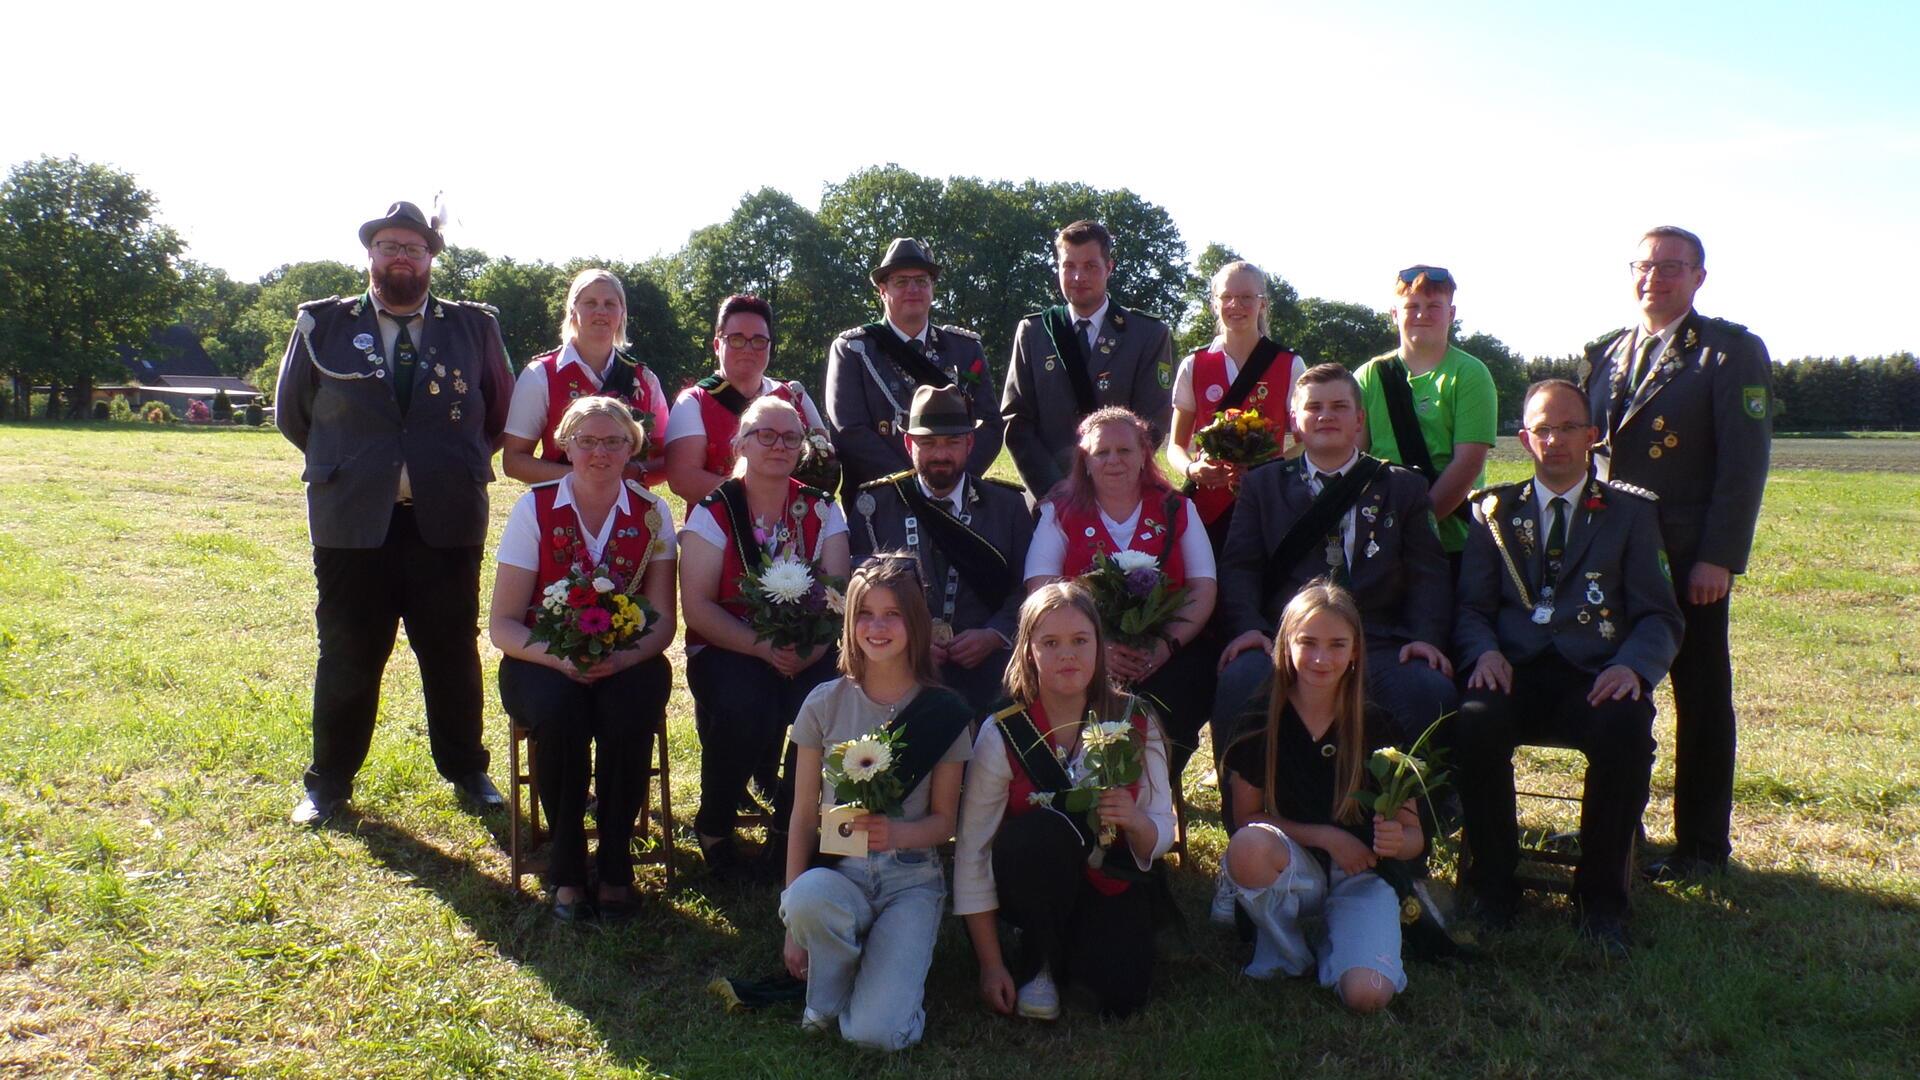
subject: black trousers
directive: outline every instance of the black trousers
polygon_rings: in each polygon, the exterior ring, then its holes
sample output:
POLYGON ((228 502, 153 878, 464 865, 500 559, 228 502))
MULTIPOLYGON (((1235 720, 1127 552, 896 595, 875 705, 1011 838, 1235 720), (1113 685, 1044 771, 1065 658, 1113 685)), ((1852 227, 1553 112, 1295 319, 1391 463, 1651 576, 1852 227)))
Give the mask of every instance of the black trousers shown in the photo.
MULTIPOLYGON (((701 800, 694 824, 701 836, 724 837, 733 833, 748 780, 764 760, 779 755, 787 730, 808 694, 818 685, 837 676, 837 648, 829 647, 809 666, 789 679, 756 657, 709 645, 692 655, 687 662, 688 685, 695 702, 696 727, 701 745, 701 800)), ((775 827, 784 832, 792 806, 794 752, 789 746, 775 798, 775 827)))
POLYGON ((1730 596, 1706 605, 1689 604, 1684 598, 1687 575, 1674 568, 1685 629, 1681 645, 1670 670, 1676 710, 1674 810, 1677 856, 1697 858, 1719 865, 1731 855, 1730 829, 1736 749, 1736 727, 1729 642, 1730 596))
POLYGON ((308 791, 328 799, 347 798, 372 740, 383 672, 402 622, 420 668, 430 748, 438 772, 449 780, 487 768, 490 759, 482 743, 482 686, 477 644, 480 547, 436 548, 422 541, 411 506, 396 506, 384 543, 376 549, 315 548, 313 555, 318 594, 316 613, 320 649, 313 696, 313 759, 303 778, 308 791))
POLYGON ((1104 895, 1088 881, 1085 871, 1089 848, 1066 819, 1054 811, 1042 809, 1006 818, 993 840, 991 856, 1001 917, 1022 932, 1022 948, 1007 966, 1017 986, 1026 983, 1046 964, 1059 984, 1077 982, 1092 992, 1103 1015, 1123 1017, 1146 1005, 1151 991, 1154 936, 1152 897, 1145 883, 1133 883, 1115 896, 1104 895))
POLYGON ((584 817, 591 783, 598 799, 595 815, 599 834, 595 865, 601 885, 622 886, 632 883, 631 843, 637 814, 646 797, 646 772, 652 737, 663 721, 673 675, 666 656, 657 656, 591 684, 580 683, 555 670, 511 657, 502 658, 498 679, 502 705, 515 724, 529 729, 538 758, 538 793, 549 820, 551 839, 548 878, 553 887, 584 887, 588 882, 584 817))
POLYGON ((1010 648, 1003 648, 991 654, 973 669, 951 662, 940 666, 940 674, 943 682, 967 701, 975 715, 976 722, 987 715, 989 708, 1006 697, 1003 685, 1005 672, 1012 655, 1010 648))
POLYGON ((1631 848, 1636 828, 1647 802, 1655 748, 1652 730, 1654 707, 1650 695, 1592 705, 1585 700, 1596 676, 1575 667, 1554 653, 1515 667, 1511 695, 1478 688, 1465 693, 1454 728, 1454 750, 1467 838, 1473 853, 1468 880, 1478 892, 1502 902, 1514 899, 1518 851, 1512 751, 1520 744, 1571 746, 1586 755, 1587 767, 1581 817, 1582 856, 1575 875, 1575 897, 1585 915, 1619 917, 1627 911, 1631 848))
POLYGON ((1218 683, 1217 665, 1223 644, 1204 631, 1197 639, 1174 652, 1166 665, 1138 685, 1136 692, 1153 700, 1160 711, 1168 741, 1170 782, 1177 787, 1184 768, 1197 749, 1200 730, 1211 720, 1218 683))

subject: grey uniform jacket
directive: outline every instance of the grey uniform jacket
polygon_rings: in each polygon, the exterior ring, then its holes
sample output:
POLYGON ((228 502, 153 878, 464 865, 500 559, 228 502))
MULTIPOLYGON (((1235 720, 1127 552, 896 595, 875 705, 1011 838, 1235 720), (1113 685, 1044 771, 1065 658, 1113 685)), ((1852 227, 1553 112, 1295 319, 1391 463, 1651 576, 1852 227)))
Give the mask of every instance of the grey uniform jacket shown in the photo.
POLYGON ((1548 623, 1533 622, 1546 571, 1542 550, 1550 522, 1542 520, 1532 481, 1495 486, 1471 497, 1474 516, 1463 558, 1455 632, 1456 669, 1469 673, 1483 652, 1498 651, 1517 664, 1532 660, 1553 649, 1576 668, 1593 673, 1618 663, 1631 668, 1652 688, 1664 678, 1679 647, 1683 623, 1662 546, 1654 502, 1641 493, 1590 478, 1571 509, 1569 537, 1548 623), (1511 573, 1493 538, 1497 528, 1515 569, 1511 573), (1516 571, 1525 583, 1524 597, 1513 576, 1516 571))
POLYGON ((1653 376, 1633 392, 1626 386, 1636 335, 1625 329, 1589 345, 1583 363, 1583 379, 1603 441, 1595 449, 1595 466, 1600 477, 1620 480, 1656 493, 1659 522, 1674 566, 1683 571, 1699 560, 1743 573, 1746 569, 1768 470, 1771 433, 1771 364, 1764 342, 1742 326, 1691 311, 1662 356, 1653 376))
MULTIPOLYGON (((845 476, 846 491, 865 482, 912 467, 901 434, 916 384, 878 345, 868 339, 869 328, 862 326, 841 333, 829 347, 826 370, 826 417, 845 476)), ((974 417, 984 422, 975 435, 975 446, 967 464, 967 472, 982 475, 1002 450, 1002 424, 994 407, 997 397, 979 336, 957 327, 929 325, 926 335, 933 361, 968 395, 974 417)), ((884 326, 879 333, 893 333, 884 326)))
MULTIPOLYGON (((965 578, 959 578, 953 624, 956 632, 984 627, 999 632, 1011 643, 1017 628, 1018 610, 1025 595, 1021 579, 1035 524, 1021 488, 1005 482, 968 477, 963 480, 966 490, 963 497, 970 513, 969 527, 1005 556, 1012 587, 999 607, 989 607, 985 599, 970 588, 965 578)), ((909 550, 907 519, 912 513, 887 477, 867 484, 851 501, 849 510, 850 546, 855 566, 877 551, 909 550)), ((928 597, 934 618, 941 618, 949 562, 923 530, 915 530, 919 536, 919 551, 927 577, 928 597)))
MULTIPOLYGON (((1006 442, 1024 485, 1034 499, 1043 499, 1064 474, 1071 460, 1080 414, 1069 376, 1044 323, 1044 312, 1026 316, 1017 326, 1001 404, 1006 442)), ((1169 425, 1173 371, 1171 335, 1164 322, 1110 302, 1087 361, 1098 406, 1118 405, 1130 409, 1151 425, 1156 448, 1164 439, 1169 425)))
MULTIPOLYGON (((1426 482, 1417 472, 1385 464, 1354 503, 1354 539, 1350 566, 1351 590, 1361 613, 1369 646, 1401 645, 1418 640, 1445 650, 1452 618, 1450 566, 1435 532, 1426 482)), ((1233 636, 1252 629, 1273 635, 1285 606, 1300 588, 1328 571, 1324 544, 1315 543, 1294 567, 1268 567, 1269 559, 1296 520, 1305 514, 1313 502, 1304 457, 1257 466, 1243 478, 1239 497, 1219 565, 1219 595, 1227 632, 1233 636)))
POLYGON ((393 360, 385 357, 374 305, 365 296, 312 301, 302 305, 278 377, 275 403, 277 428, 305 454, 304 470, 311 541, 317 547, 376 548, 385 541, 397 496, 402 465, 406 467, 421 536, 432 547, 469 547, 484 543, 488 521, 487 485, 494 477, 490 461, 501 440, 513 386, 500 329, 489 307, 429 297, 424 309, 409 409, 403 416, 393 388, 393 360))

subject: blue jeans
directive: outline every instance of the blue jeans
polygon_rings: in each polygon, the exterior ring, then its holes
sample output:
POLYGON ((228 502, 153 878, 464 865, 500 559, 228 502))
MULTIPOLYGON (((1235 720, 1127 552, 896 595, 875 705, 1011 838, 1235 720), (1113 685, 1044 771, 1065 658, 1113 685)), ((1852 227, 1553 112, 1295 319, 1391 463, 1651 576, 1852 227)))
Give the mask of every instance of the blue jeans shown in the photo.
POLYGON ((1238 902, 1256 926, 1255 953, 1244 973, 1253 978, 1267 979, 1277 974, 1299 976, 1315 966, 1322 986, 1335 987, 1345 972, 1358 968, 1376 971, 1399 993, 1405 989, 1406 977, 1401 962, 1400 908, 1392 888, 1371 869, 1349 876, 1336 865, 1326 870, 1308 851, 1276 827, 1258 821, 1244 827, 1270 830, 1287 844, 1290 863, 1271 884, 1258 890, 1234 883, 1238 902), (1300 920, 1313 915, 1324 916, 1324 925, 1309 933, 1300 920))
POLYGON ((841 1034, 847 1041, 880 1050, 899 1050, 919 1042, 924 1029, 923 995, 947 892, 941 865, 932 849, 908 849, 845 859, 835 866, 808 869, 781 894, 780 916, 797 944, 808 952, 807 1009, 820 1018, 838 1017, 841 1034))

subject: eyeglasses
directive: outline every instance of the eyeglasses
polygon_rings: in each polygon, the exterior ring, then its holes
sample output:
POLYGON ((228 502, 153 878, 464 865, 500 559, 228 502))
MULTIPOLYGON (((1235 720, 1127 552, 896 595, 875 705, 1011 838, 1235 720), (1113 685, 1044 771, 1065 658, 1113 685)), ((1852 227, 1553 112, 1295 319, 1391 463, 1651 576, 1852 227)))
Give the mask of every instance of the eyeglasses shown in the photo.
POLYGON ((1660 276, 1670 277, 1677 276, 1685 270, 1694 268, 1697 264, 1681 260, 1663 260, 1657 261, 1637 260, 1629 263, 1629 268, 1635 275, 1643 277, 1660 276))
POLYGON ((604 437, 581 436, 575 435, 569 441, 569 446, 586 453, 602 450, 613 452, 619 452, 629 449, 633 444, 631 438, 625 435, 604 437))
POLYGON ((727 347, 737 350, 749 350, 758 352, 767 350, 771 343, 771 338, 765 335, 747 335, 735 333, 725 335, 723 340, 727 347))
POLYGON ((924 289, 931 290, 933 283, 932 278, 924 274, 915 274, 897 273, 887 278, 885 284, 890 287, 903 291, 924 289))
POLYGON ((778 445, 790 450, 799 449, 805 436, 799 432, 782 432, 767 428, 760 428, 749 432, 762 447, 772 448, 778 445))
POLYGON ((376 241, 372 248, 381 255, 390 258, 397 257, 403 254, 410 259, 421 260, 429 256, 429 248, 423 243, 402 243, 391 241, 376 241))
POLYGON ((1553 438, 1571 438, 1589 431, 1590 425, 1575 422, 1559 425, 1544 425, 1532 427, 1527 429, 1534 439, 1543 442, 1553 438))
POLYGON ((1402 284, 1413 285, 1424 273, 1429 284, 1438 285, 1454 284, 1449 270, 1442 267, 1423 265, 1416 265, 1399 271, 1398 279, 1402 284))

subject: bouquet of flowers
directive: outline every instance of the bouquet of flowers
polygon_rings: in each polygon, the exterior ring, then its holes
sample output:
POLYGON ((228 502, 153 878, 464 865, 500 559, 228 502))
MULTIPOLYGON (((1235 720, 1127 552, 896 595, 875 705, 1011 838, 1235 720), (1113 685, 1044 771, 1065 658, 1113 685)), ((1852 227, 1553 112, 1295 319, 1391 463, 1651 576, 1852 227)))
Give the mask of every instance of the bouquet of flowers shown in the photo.
POLYGON ((566 660, 583 672, 621 649, 635 646, 660 617, 643 596, 630 593, 629 586, 639 583, 639 574, 630 579, 605 566, 586 567, 577 563, 562 577, 556 580, 543 592, 528 641, 545 645, 549 652, 566 660))
POLYGON ((1116 721, 1099 721, 1090 710, 1082 732, 1082 754, 1079 764, 1071 773, 1074 784, 1064 795, 1064 805, 1069 812, 1086 814, 1089 827, 1098 837, 1093 859, 1102 859, 1101 852, 1117 838, 1117 827, 1100 823, 1098 811, 1099 796, 1106 790, 1123 787, 1136 781, 1142 773, 1144 758, 1144 738, 1130 721, 1131 707, 1128 716, 1116 721))
POLYGON ((831 789, 836 805, 822 813, 820 850, 829 854, 864 856, 868 852, 866 832, 854 827, 853 821, 864 813, 885 814, 897 813, 906 793, 892 766, 903 747, 901 732, 881 730, 833 746, 823 760, 823 780, 831 789))
POLYGON ((1195 434, 1195 446, 1210 460, 1247 467, 1281 456, 1283 432, 1255 408, 1222 410, 1210 423, 1195 434))
POLYGON ((1367 769, 1379 786, 1378 792, 1355 792, 1351 797, 1376 813, 1389 819, 1418 792, 1431 803, 1433 790, 1442 786, 1446 780, 1446 773, 1441 769, 1443 752, 1429 748, 1431 737, 1440 725, 1454 714, 1448 713, 1436 719, 1406 751, 1390 746, 1375 750, 1368 760, 1367 769))
POLYGON ((820 490, 830 492, 836 491, 841 483, 842 469, 830 437, 825 431, 815 429, 807 432, 801 448, 801 455, 793 475, 802 483, 820 490))
POLYGON ((1078 579, 1092 592, 1102 616, 1104 631, 1110 639, 1133 648, 1148 648, 1155 640, 1168 638, 1167 627, 1179 620, 1177 614, 1188 600, 1189 588, 1171 586, 1154 556, 1141 551, 1125 550, 1109 555, 1101 551, 1095 554, 1093 567, 1078 579))
POLYGON ((776 647, 794 647, 804 659, 816 646, 835 642, 841 634, 845 607, 844 582, 820 574, 798 555, 788 554, 773 558, 757 570, 749 569, 740 580, 740 592, 747 606, 747 621, 759 639, 769 641, 776 647))

